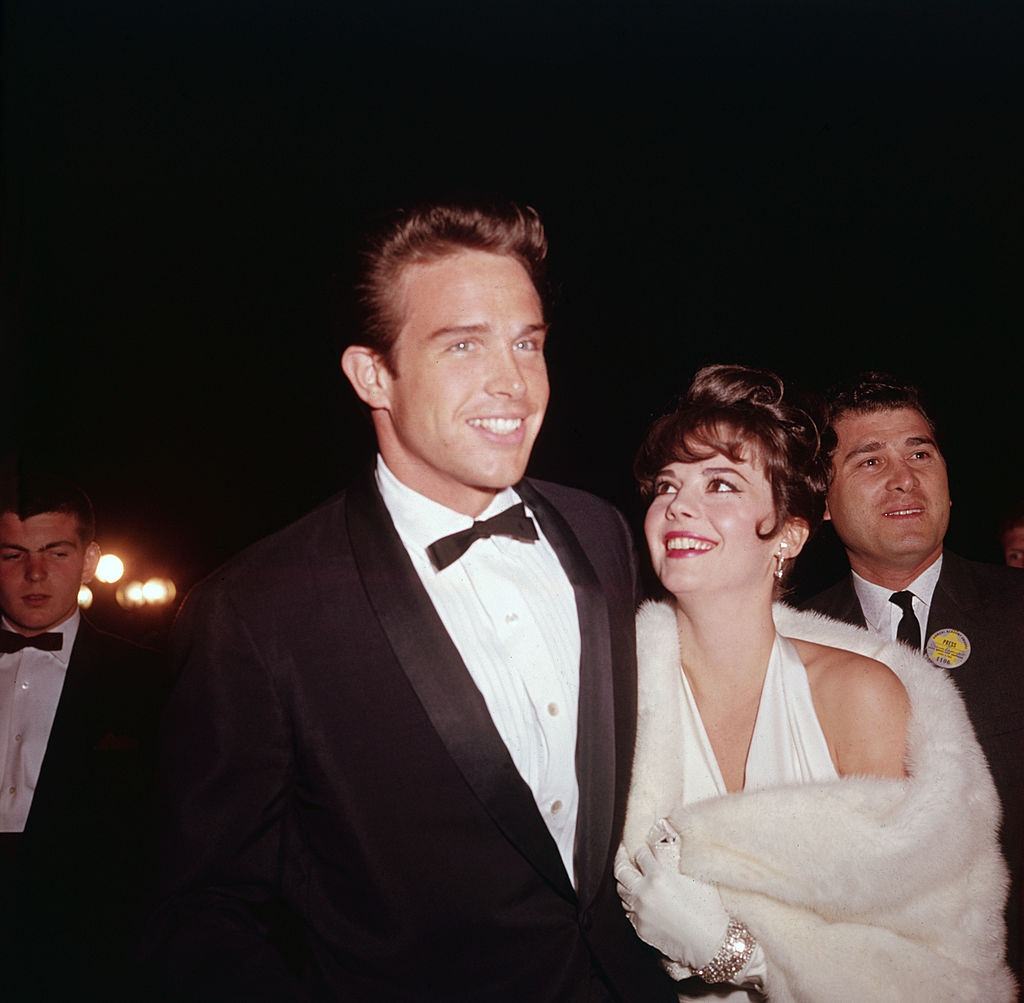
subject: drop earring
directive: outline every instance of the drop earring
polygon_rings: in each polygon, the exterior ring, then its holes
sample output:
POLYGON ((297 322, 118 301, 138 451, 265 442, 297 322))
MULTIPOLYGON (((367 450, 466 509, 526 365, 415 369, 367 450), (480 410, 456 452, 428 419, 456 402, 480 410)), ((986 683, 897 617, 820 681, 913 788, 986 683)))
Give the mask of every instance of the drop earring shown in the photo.
POLYGON ((784 571, 784 567, 786 559, 781 552, 788 546, 785 542, 780 542, 780 549, 775 556, 777 564, 774 574, 775 578, 779 581, 783 580, 784 571))

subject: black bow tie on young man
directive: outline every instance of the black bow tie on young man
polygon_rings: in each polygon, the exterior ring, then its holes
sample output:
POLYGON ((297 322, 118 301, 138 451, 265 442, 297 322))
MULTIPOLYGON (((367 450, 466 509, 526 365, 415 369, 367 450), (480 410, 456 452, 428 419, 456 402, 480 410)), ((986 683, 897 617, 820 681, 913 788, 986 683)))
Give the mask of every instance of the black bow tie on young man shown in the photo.
POLYGON ((539 539, 535 523, 525 512, 525 504, 521 502, 484 521, 475 521, 471 527, 444 537, 427 547, 427 551, 433 564, 439 572, 460 558, 476 540, 498 535, 507 536, 527 542, 533 542, 539 539))
POLYGON ((0 653, 10 654, 18 652, 27 647, 33 647, 46 651, 56 651, 61 650, 63 642, 63 635, 58 632, 43 633, 32 636, 28 636, 4 629, 0 629, 0 653))

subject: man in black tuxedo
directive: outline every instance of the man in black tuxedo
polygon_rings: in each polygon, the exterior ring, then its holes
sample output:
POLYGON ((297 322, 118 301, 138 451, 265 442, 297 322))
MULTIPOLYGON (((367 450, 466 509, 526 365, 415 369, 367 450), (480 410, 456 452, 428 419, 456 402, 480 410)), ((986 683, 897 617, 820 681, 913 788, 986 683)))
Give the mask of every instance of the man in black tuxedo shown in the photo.
POLYGON ((1024 867, 1024 666, 1024 581, 1013 569, 968 561, 943 548, 951 508, 946 465, 917 389, 883 373, 868 373, 829 393, 829 420, 823 442, 833 458, 826 513, 846 551, 852 574, 805 603, 804 607, 912 644, 937 666, 948 670, 963 696, 1003 804, 1002 846, 1011 871, 1012 883, 1007 911, 1009 963, 1020 976, 1022 955, 1021 902, 1024 867))
POLYGON ((0 606, 4 615, 0 637, 0 846, 2 850, 0 946, 5 962, 0 994, 11 1000, 131 1000, 140 998, 131 958, 150 875, 146 861, 162 679, 155 654, 94 628, 78 610, 79 587, 91 579, 99 556, 91 504, 80 488, 60 478, 35 474, 6 485, 0 509, 0 606))
POLYGON ((636 571, 630 533, 616 510, 583 492, 523 477, 549 398, 543 347, 547 328, 537 289, 547 246, 540 220, 530 209, 437 206, 398 215, 370 247, 360 291, 365 314, 358 343, 344 350, 342 369, 371 414, 379 448, 376 468, 294 525, 250 548, 193 590, 173 634, 180 674, 166 718, 163 890, 148 946, 169 996, 185 999, 524 1001, 669 1000, 672 987, 624 918, 611 875, 630 771, 636 716, 634 629, 636 571))

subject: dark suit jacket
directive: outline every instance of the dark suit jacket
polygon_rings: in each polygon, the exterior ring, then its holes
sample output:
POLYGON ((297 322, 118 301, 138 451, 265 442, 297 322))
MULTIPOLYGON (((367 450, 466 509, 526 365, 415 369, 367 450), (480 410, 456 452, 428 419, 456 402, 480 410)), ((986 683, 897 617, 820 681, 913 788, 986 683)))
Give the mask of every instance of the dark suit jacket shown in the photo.
MULTIPOLYGON (((1021 915, 1024 868, 1024 574, 1018 570, 968 561, 946 550, 930 608, 925 640, 938 630, 952 627, 966 635, 972 648, 967 662, 948 671, 962 694, 982 748, 986 754, 1003 806, 1002 846, 1009 865, 1013 882, 1007 911, 1009 964, 1020 977, 1023 951, 1021 915)), ((802 606, 860 626, 866 625, 850 576, 806 602, 802 606)))
POLYGON ((77 633, 24 834, 5 837, 4 924, 11 924, 0 943, 10 949, 0 985, 4 1000, 139 1000, 131 962, 146 901, 146 884, 151 874, 147 855, 155 771, 159 706, 167 685, 157 654, 96 629, 83 617, 77 633))
POLYGON ((528 480, 517 486, 560 558, 575 591, 582 641, 576 766, 580 792, 576 853, 577 895, 533 799, 399 540, 371 476, 289 528, 255 545, 198 587, 187 601, 172 636, 181 672, 166 714, 163 768, 166 785, 162 901, 147 938, 147 950, 171 996, 190 999, 517 1001, 672 998, 668 983, 625 919, 610 871, 622 824, 635 732, 634 564, 631 541, 621 516, 602 501, 568 488, 528 480))

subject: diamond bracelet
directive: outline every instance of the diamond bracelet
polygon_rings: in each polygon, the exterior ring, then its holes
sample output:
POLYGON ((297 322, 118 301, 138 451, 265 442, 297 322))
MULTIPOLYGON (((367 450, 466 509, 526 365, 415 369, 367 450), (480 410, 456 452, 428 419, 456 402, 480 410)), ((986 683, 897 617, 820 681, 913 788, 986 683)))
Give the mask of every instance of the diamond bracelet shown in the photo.
POLYGON ((743 969, 750 960, 757 942, 743 923, 731 918, 723 942, 709 962, 701 968, 691 968, 692 974, 710 984, 730 981, 743 969))

